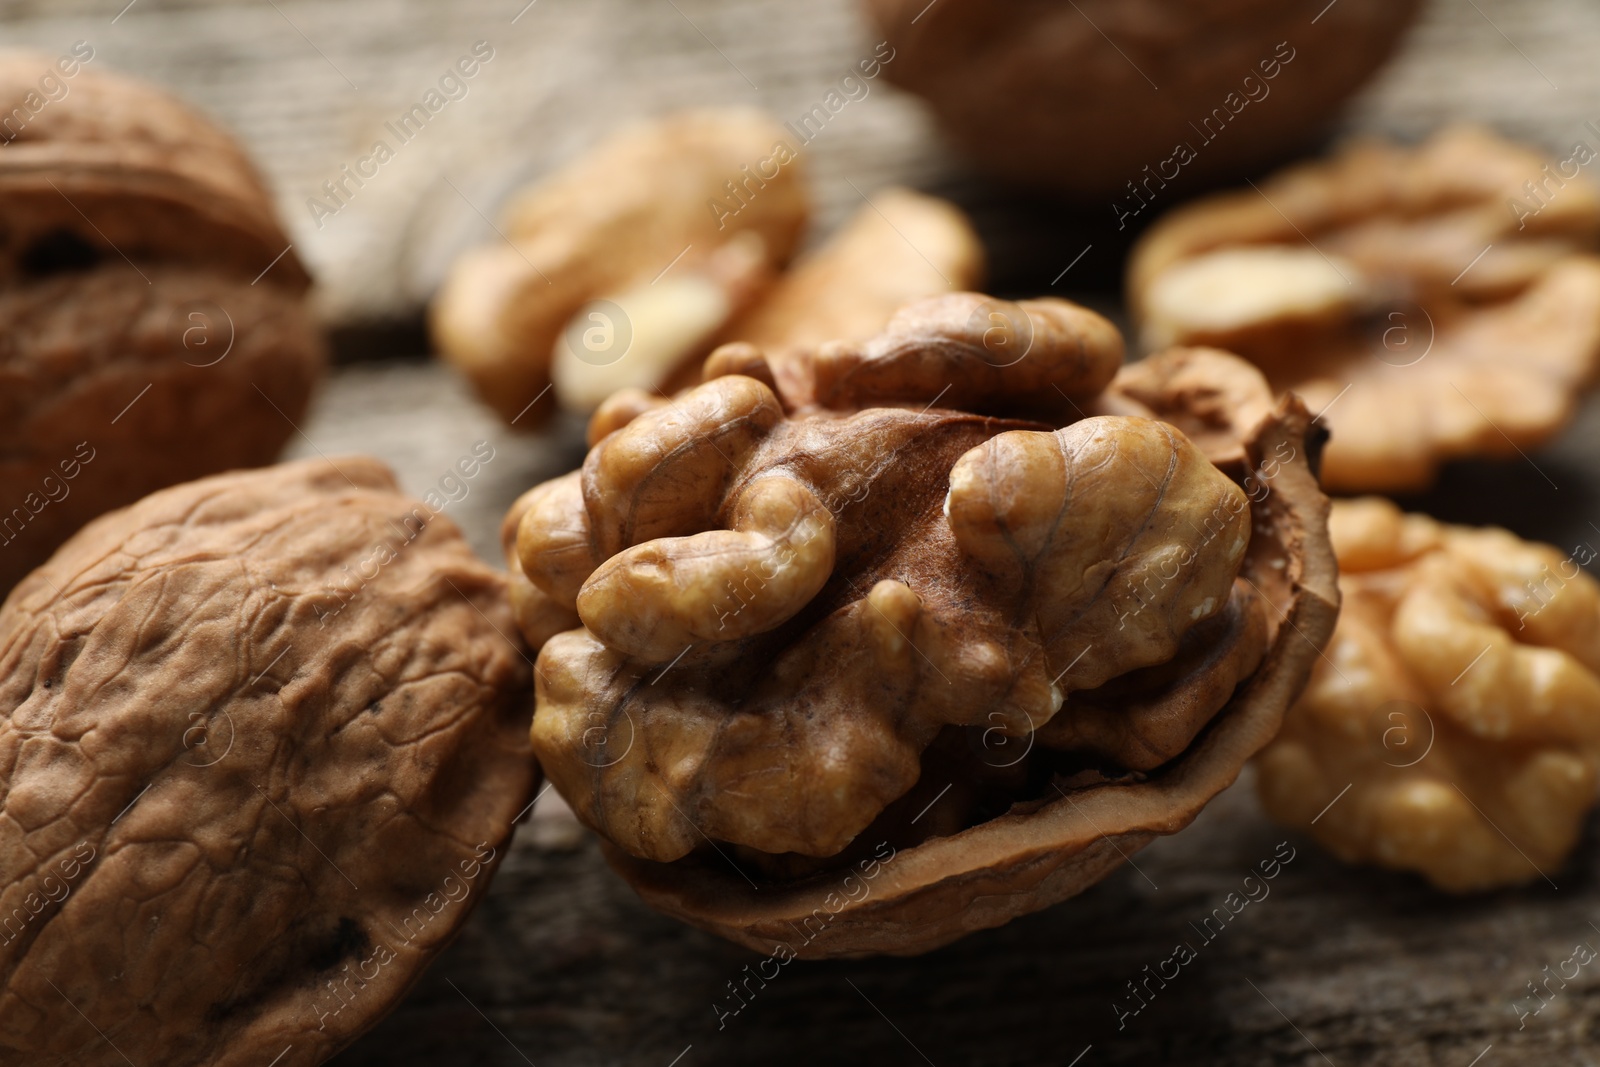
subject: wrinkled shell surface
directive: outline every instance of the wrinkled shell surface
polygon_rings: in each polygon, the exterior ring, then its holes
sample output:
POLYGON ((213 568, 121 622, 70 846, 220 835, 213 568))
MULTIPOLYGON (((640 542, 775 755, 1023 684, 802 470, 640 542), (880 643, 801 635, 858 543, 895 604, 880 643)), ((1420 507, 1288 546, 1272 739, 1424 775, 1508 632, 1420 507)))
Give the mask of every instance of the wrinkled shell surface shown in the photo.
MULTIPOLYGON (((0 405, 0 594, 89 519, 164 486, 219 471, 271 462, 300 420, 324 361, 322 343, 303 301, 309 278, 291 250, 257 174, 228 135, 165 93, 101 71, 99 57, 61 80, 69 92, 30 117, 0 154, 0 405)), ((0 100, 23 100, 58 60, 53 55, 0 52, 0 100)))
POLYGON ((1259 375, 1225 353, 1177 351, 1117 375, 1122 341, 1107 321, 1061 300, 1009 303, 958 293, 905 307, 872 341, 777 354, 729 344, 707 361, 705 385, 640 409, 592 448, 583 469, 530 491, 507 518, 506 539, 518 570, 518 621, 540 652, 533 743, 545 770, 582 820, 605 836, 613 862, 654 906, 763 951, 794 940, 783 928, 827 906, 829 937, 790 948, 807 956, 920 951, 1077 893, 1154 835, 1180 829, 1271 735, 1331 625, 1334 600, 1321 497, 1307 468, 1304 408, 1273 403, 1259 375), (835 908, 834 882, 870 865, 874 889, 835 908), (1240 436, 1216 413, 1242 394, 1256 421, 1240 436), (1179 428, 1186 418, 1209 423, 1196 443, 1179 428))
POLYGON ((1525 542, 1501 529, 1448 526, 1372 498, 1335 503, 1331 523, 1345 605, 1325 660, 1318 660, 1304 695, 1288 714, 1282 734, 1259 759, 1258 787, 1271 815, 1311 834, 1343 860, 1418 871, 1440 888, 1464 893, 1554 876, 1577 843, 1600 781, 1600 585, 1581 569, 1596 553, 1583 543, 1570 556, 1549 546, 1525 542), (1317 818, 1348 783, 1349 791, 1317 818))
POLYGON ((260 1065, 318 1064, 380 1018, 459 928, 484 891, 536 781, 527 739, 528 662, 507 637, 514 625, 500 576, 476 560, 453 524, 397 491, 391 474, 377 461, 345 457, 214 477, 160 492, 91 524, 13 592, 0 612, 0 1063, 260 1065))
POLYGON ((1084 198, 1108 197, 1136 214, 1145 198, 1163 196, 1167 181, 1198 182, 1238 176, 1303 146, 1387 57, 1420 6, 1419 0, 1341 0, 1310 24, 1313 13, 1269 0, 1086 0, 1072 5, 1036 0, 939 0, 867 0, 866 5, 896 51, 882 69, 889 79, 927 98, 950 135, 977 165, 1011 180, 1084 198), (1145 183, 1141 199, 1135 199, 1128 183, 1145 183), (1174 149, 1189 145, 1188 161, 1174 149))
POLYGON ((1332 433, 1322 472, 1325 486, 1346 491, 1421 489, 1431 483, 1443 461, 1463 457, 1510 457, 1545 443, 1571 419, 1579 394, 1600 369, 1600 259, 1586 253, 1600 235, 1600 191, 1585 176, 1548 178, 1553 163, 1481 130, 1456 127, 1413 149, 1369 141, 1352 145, 1328 160, 1293 167, 1251 189, 1201 200, 1164 218, 1144 237, 1130 265, 1130 291, 1146 347, 1214 343, 1256 362, 1276 388, 1294 390, 1323 415, 1332 433), (1527 182, 1543 183, 1550 192, 1543 207, 1525 190, 1527 182))

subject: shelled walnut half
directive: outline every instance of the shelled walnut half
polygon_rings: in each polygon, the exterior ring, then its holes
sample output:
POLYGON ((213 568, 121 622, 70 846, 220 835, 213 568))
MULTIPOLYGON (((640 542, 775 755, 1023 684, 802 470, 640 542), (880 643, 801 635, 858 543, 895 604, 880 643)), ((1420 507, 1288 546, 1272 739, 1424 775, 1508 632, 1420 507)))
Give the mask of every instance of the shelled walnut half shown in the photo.
POLYGON ((1119 372, 1123 341, 1105 319, 1059 299, 1008 303, 964 292, 908 305, 871 341, 765 351, 750 345, 724 345, 705 364, 705 383, 667 400, 616 405, 582 469, 526 493, 507 520, 520 624, 540 651, 533 742, 545 771, 584 822, 604 836, 612 863, 653 906, 754 948, 814 957, 923 951, 1081 892, 1156 835, 1180 830, 1273 734, 1332 624, 1336 601, 1323 498, 1309 469, 1306 410, 1292 397, 1274 403, 1260 375, 1226 353, 1181 349, 1119 372))
POLYGON ((903 189, 882 190, 818 250, 784 273, 802 238, 810 207, 798 150, 786 128, 758 110, 708 108, 629 127, 517 198, 508 210, 501 240, 471 251, 459 259, 432 307, 433 330, 442 352, 472 380, 482 398, 516 426, 533 429, 560 407, 587 413, 620 389, 665 390, 698 378, 700 360, 720 342, 740 340, 780 347, 838 338, 865 339, 879 330, 901 303, 980 282, 983 253, 970 225, 954 205, 903 189))
POLYGON ((0 101, 25 103, 7 115, 0 163, 0 595, 88 520, 164 486, 224 470, 273 461, 303 415, 324 361, 322 341, 304 301, 310 280, 276 217, 260 177, 234 141, 206 118, 154 87, 99 70, 93 48, 82 42, 67 56, 0 52, 0 101), (64 88, 57 100, 39 96, 41 79, 64 88))
POLYGON ((225 474, 164 490, 89 524, 16 588, 0 609, 0 1062, 305 1067, 322 1062, 382 1018, 461 928, 504 856, 513 821, 530 801, 539 776, 528 745, 529 666, 515 639, 502 577, 477 560, 452 522, 401 493, 380 463, 357 457, 225 474))
POLYGON ((1339 491, 1400 491, 1426 488, 1444 461, 1466 457, 1506 457, 1546 442, 1569 421, 1579 395, 1600 369, 1600 260, 1590 254, 1600 233, 1600 189, 1581 168, 1593 152, 1553 163, 1480 129, 1447 129, 1416 148, 1360 141, 1328 160, 1289 168, 1253 189, 1205 198, 1163 218, 1144 236, 1130 264, 1128 287, 1145 346, 1156 349, 1172 344, 1216 344, 1252 360, 1277 388, 1295 390, 1333 431, 1322 472, 1325 486, 1339 491))
POLYGON ((1278 739, 1260 756, 1258 785, 1264 805, 1277 820, 1309 832, 1344 861, 1418 871, 1440 888, 1460 893, 1522 883, 1554 874, 1576 845, 1600 782, 1600 585, 1581 569, 1595 551, 1583 545, 1571 556, 1500 530, 1446 525, 1375 498, 1336 502, 1330 523, 1345 604, 1332 641, 1278 739))

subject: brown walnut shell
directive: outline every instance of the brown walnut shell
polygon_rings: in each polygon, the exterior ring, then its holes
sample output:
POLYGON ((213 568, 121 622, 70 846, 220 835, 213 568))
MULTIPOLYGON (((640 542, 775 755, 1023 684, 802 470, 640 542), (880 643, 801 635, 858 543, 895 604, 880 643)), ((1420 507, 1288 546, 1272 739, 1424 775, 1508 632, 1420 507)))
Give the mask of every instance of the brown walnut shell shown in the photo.
POLYGON ((0 99, 25 102, 8 116, 0 162, 0 400, 0 592, 4 592, 87 520, 162 487, 215 472, 273 461, 301 418, 324 361, 322 342, 304 302, 310 279, 289 245, 258 175, 231 138, 207 119, 158 89, 98 70, 99 60, 10 52, 0 54, 0 99), (36 91, 47 74, 67 95, 48 100, 36 91))
POLYGON ((906 306, 874 340, 793 353, 728 344, 707 361, 705 385, 653 404, 596 413, 615 422, 578 471, 527 493, 506 521, 520 623, 540 651, 533 742, 543 767, 580 819, 603 835, 609 860, 654 907, 758 950, 804 957, 921 952, 1081 892, 1155 835, 1180 830, 1274 734, 1332 626, 1338 598, 1306 409, 1291 396, 1274 402, 1260 374, 1225 352, 1178 349, 1117 373, 1122 341, 1107 321, 1061 300, 1006 303, 963 292, 906 306))
POLYGON ((927 99, 952 138, 978 166, 1019 183, 1080 197, 1117 196, 1123 210, 1136 214, 1171 181, 1189 184, 1233 177, 1281 158, 1313 136, 1386 59, 1420 7, 1420 0, 1343 0, 1320 14, 1269 0, 1085 0, 1077 4, 1027 0, 867 0, 866 5, 895 51, 882 67, 887 78, 927 99))
POLYGON ((389 471, 375 460, 348 457, 221 475, 165 490, 91 523, 11 593, 0 613, 0 1063, 299 1065, 319 1064, 376 1022, 453 937, 484 892, 539 776, 527 744, 528 661, 515 639, 503 578, 475 558, 452 522, 399 492, 389 471))

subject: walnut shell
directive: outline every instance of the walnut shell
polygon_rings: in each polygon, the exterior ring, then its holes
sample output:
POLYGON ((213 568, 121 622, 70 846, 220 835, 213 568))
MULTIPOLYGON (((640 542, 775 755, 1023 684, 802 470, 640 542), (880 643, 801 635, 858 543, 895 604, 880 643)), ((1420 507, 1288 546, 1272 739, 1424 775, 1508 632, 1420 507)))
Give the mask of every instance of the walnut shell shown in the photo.
POLYGON ((1600 584, 1581 570, 1597 553, 1583 542, 1569 555, 1549 546, 1525 542, 1504 530, 1445 525, 1374 498, 1336 502, 1330 520, 1345 606, 1332 640, 1279 737, 1258 759, 1258 790, 1269 815, 1309 833, 1342 860, 1420 872, 1441 889, 1463 893, 1552 877, 1577 845, 1600 783, 1600 584))
POLYGON ((1590 254, 1600 236, 1600 189, 1581 173, 1476 128, 1446 129, 1416 148, 1369 141, 1347 146, 1328 160, 1294 166, 1248 189, 1202 199, 1166 216, 1144 235, 1129 265, 1129 293, 1145 347, 1215 343, 1258 364, 1276 388, 1298 392, 1333 431, 1322 472, 1325 486, 1338 491, 1404 491, 1426 488, 1446 460, 1467 457, 1512 457, 1547 442, 1571 419, 1580 393, 1600 371, 1600 259, 1590 254), (1544 183, 1546 196, 1531 197, 1528 183, 1544 183))
POLYGON ((887 78, 927 99, 951 138, 975 164, 1009 180, 1082 198, 1112 197, 1112 216, 1137 215, 1173 181, 1189 186, 1243 174, 1279 159, 1310 140, 1389 55, 1420 7, 1420 0, 1341 0, 1310 21, 1304 9, 1264 0, 1087 0, 1074 4, 1021 0, 868 0, 865 4, 894 50, 882 63, 887 78))
POLYGON ((217 471, 272 462, 302 416, 324 361, 322 342, 304 302, 310 279, 292 251, 256 172, 230 137, 205 118, 158 89, 62 57, 0 52, 0 99, 39 101, 0 153, 0 398, 0 590, 5 591, 88 519, 168 485, 217 471), (43 101, 36 84, 47 71, 69 90, 61 99, 43 101))
POLYGON ((652 906, 757 949, 811 957, 921 951, 1060 900, 1088 886, 1157 834, 1180 830, 1273 734, 1332 624, 1336 601, 1323 498, 1310 471, 1307 412, 1291 397, 1274 404, 1260 375, 1226 353, 1177 350, 1118 373, 1122 341, 1108 321, 1062 300, 1007 302, 956 293, 906 306, 874 340, 775 353, 729 344, 706 361, 706 384, 620 418, 578 471, 532 490, 513 509, 520 623, 540 651, 533 742, 544 770, 581 819, 605 838, 609 859, 652 906), (1253 421, 1235 436, 1215 409, 1228 406, 1253 421), (827 936, 798 933, 816 913, 827 936), (1207 423, 1195 442, 1180 426, 1207 423))
POLYGON ((381 1018, 453 936, 483 893, 538 776, 527 745, 529 664, 515 637, 503 579, 473 556, 453 523, 397 491, 392 475, 378 461, 355 457, 221 475, 165 490, 91 523, 11 593, 0 612, 0 1062, 28 1062, 306 1065, 320 1063, 381 1018))

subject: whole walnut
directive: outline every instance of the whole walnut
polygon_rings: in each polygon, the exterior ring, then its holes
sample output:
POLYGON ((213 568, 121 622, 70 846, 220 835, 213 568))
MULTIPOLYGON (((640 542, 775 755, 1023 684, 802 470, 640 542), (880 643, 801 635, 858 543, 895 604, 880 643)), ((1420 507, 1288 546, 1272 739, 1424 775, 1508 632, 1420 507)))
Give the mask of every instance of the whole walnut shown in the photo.
POLYGON ((673 397, 604 407, 595 418, 609 427, 578 471, 525 493, 506 520, 516 612, 538 656, 533 743, 544 770, 581 819, 605 838, 611 861, 653 906, 757 949, 810 957, 925 950, 1080 892, 1158 834, 1180 830, 1273 734, 1332 624, 1336 600, 1321 497, 1309 468, 1306 410, 1292 397, 1275 403, 1258 373, 1223 352, 1180 349, 1118 373, 1123 341, 1106 319, 1059 299, 1008 303, 965 292, 908 304, 873 340, 767 351, 743 343, 720 347, 705 364, 705 383, 673 397), (796 932, 816 915, 827 934, 796 943, 796 932))
POLYGON ((1313 138, 1343 103, 1388 57, 1420 7, 1420 0, 1340 0, 1320 12, 1268 0, 990 0, 866 0, 866 6, 893 49, 882 65, 887 78, 927 99, 950 137, 976 165, 1012 181, 1081 198, 1111 197, 1114 216, 1139 215, 1150 201, 1173 195, 1167 184, 1189 186, 1240 175, 1283 158, 1313 138))
POLYGON ((272 462, 296 428, 324 362, 323 345, 303 299, 311 281, 290 247, 258 174, 229 135, 161 90, 99 70, 92 46, 82 42, 64 56, 0 52, 0 100, 21 102, 0 127, 0 340, 0 594, 88 520, 159 488, 214 472, 272 462))
POLYGON ((1374 498, 1335 502, 1330 522, 1345 605, 1333 638, 1277 740, 1258 759, 1258 785, 1263 804, 1276 819, 1310 833, 1343 860, 1421 872, 1437 887, 1458 893, 1551 878, 1577 844, 1600 783, 1600 585, 1581 569, 1597 555, 1586 543, 1567 555, 1552 547, 1523 541, 1504 530, 1445 525, 1374 498))
POLYGON ((1217 344, 1258 364, 1275 387, 1297 391, 1332 430, 1323 472, 1324 485, 1339 491, 1405 491, 1426 488, 1446 460, 1467 457, 1513 457, 1548 441, 1571 419, 1579 395, 1600 370, 1600 259, 1591 254, 1600 235, 1600 187, 1587 178, 1575 158, 1554 162, 1483 130, 1456 126, 1413 148, 1367 140, 1348 145, 1330 159, 1294 166, 1248 189, 1201 199, 1161 219, 1142 239, 1129 265, 1129 296, 1147 349, 1176 344, 1217 344))
POLYGON ((747 108, 689 110, 626 127, 551 176, 520 193, 507 210, 500 237, 459 257, 433 304, 430 318, 441 352, 470 378, 483 400, 519 429, 534 429, 560 407, 587 414, 620 389, 667 390, 698 380, 700 363, 717 343, 739 340, 774 346, 809 344, 820 338, 870 338, 903 302, 980 282, 984 255, 973 229, 957 207, 905 189, 880 190, 821 247, 787 271, 811 210, 797 141, 775 118, 747 108))
POLYGON ((530 667, 516 637, 502 577, 476 559, 452 522, 399 492, 379 462, 358 456, 221 475, 164 490, 92 522, 10 593, 0 617, 0 1063, 303 1065, 320 1063, 380 1019, 462 926, 503 856, 513 821, 530 801, 538 773, 527 742, 530 667))

